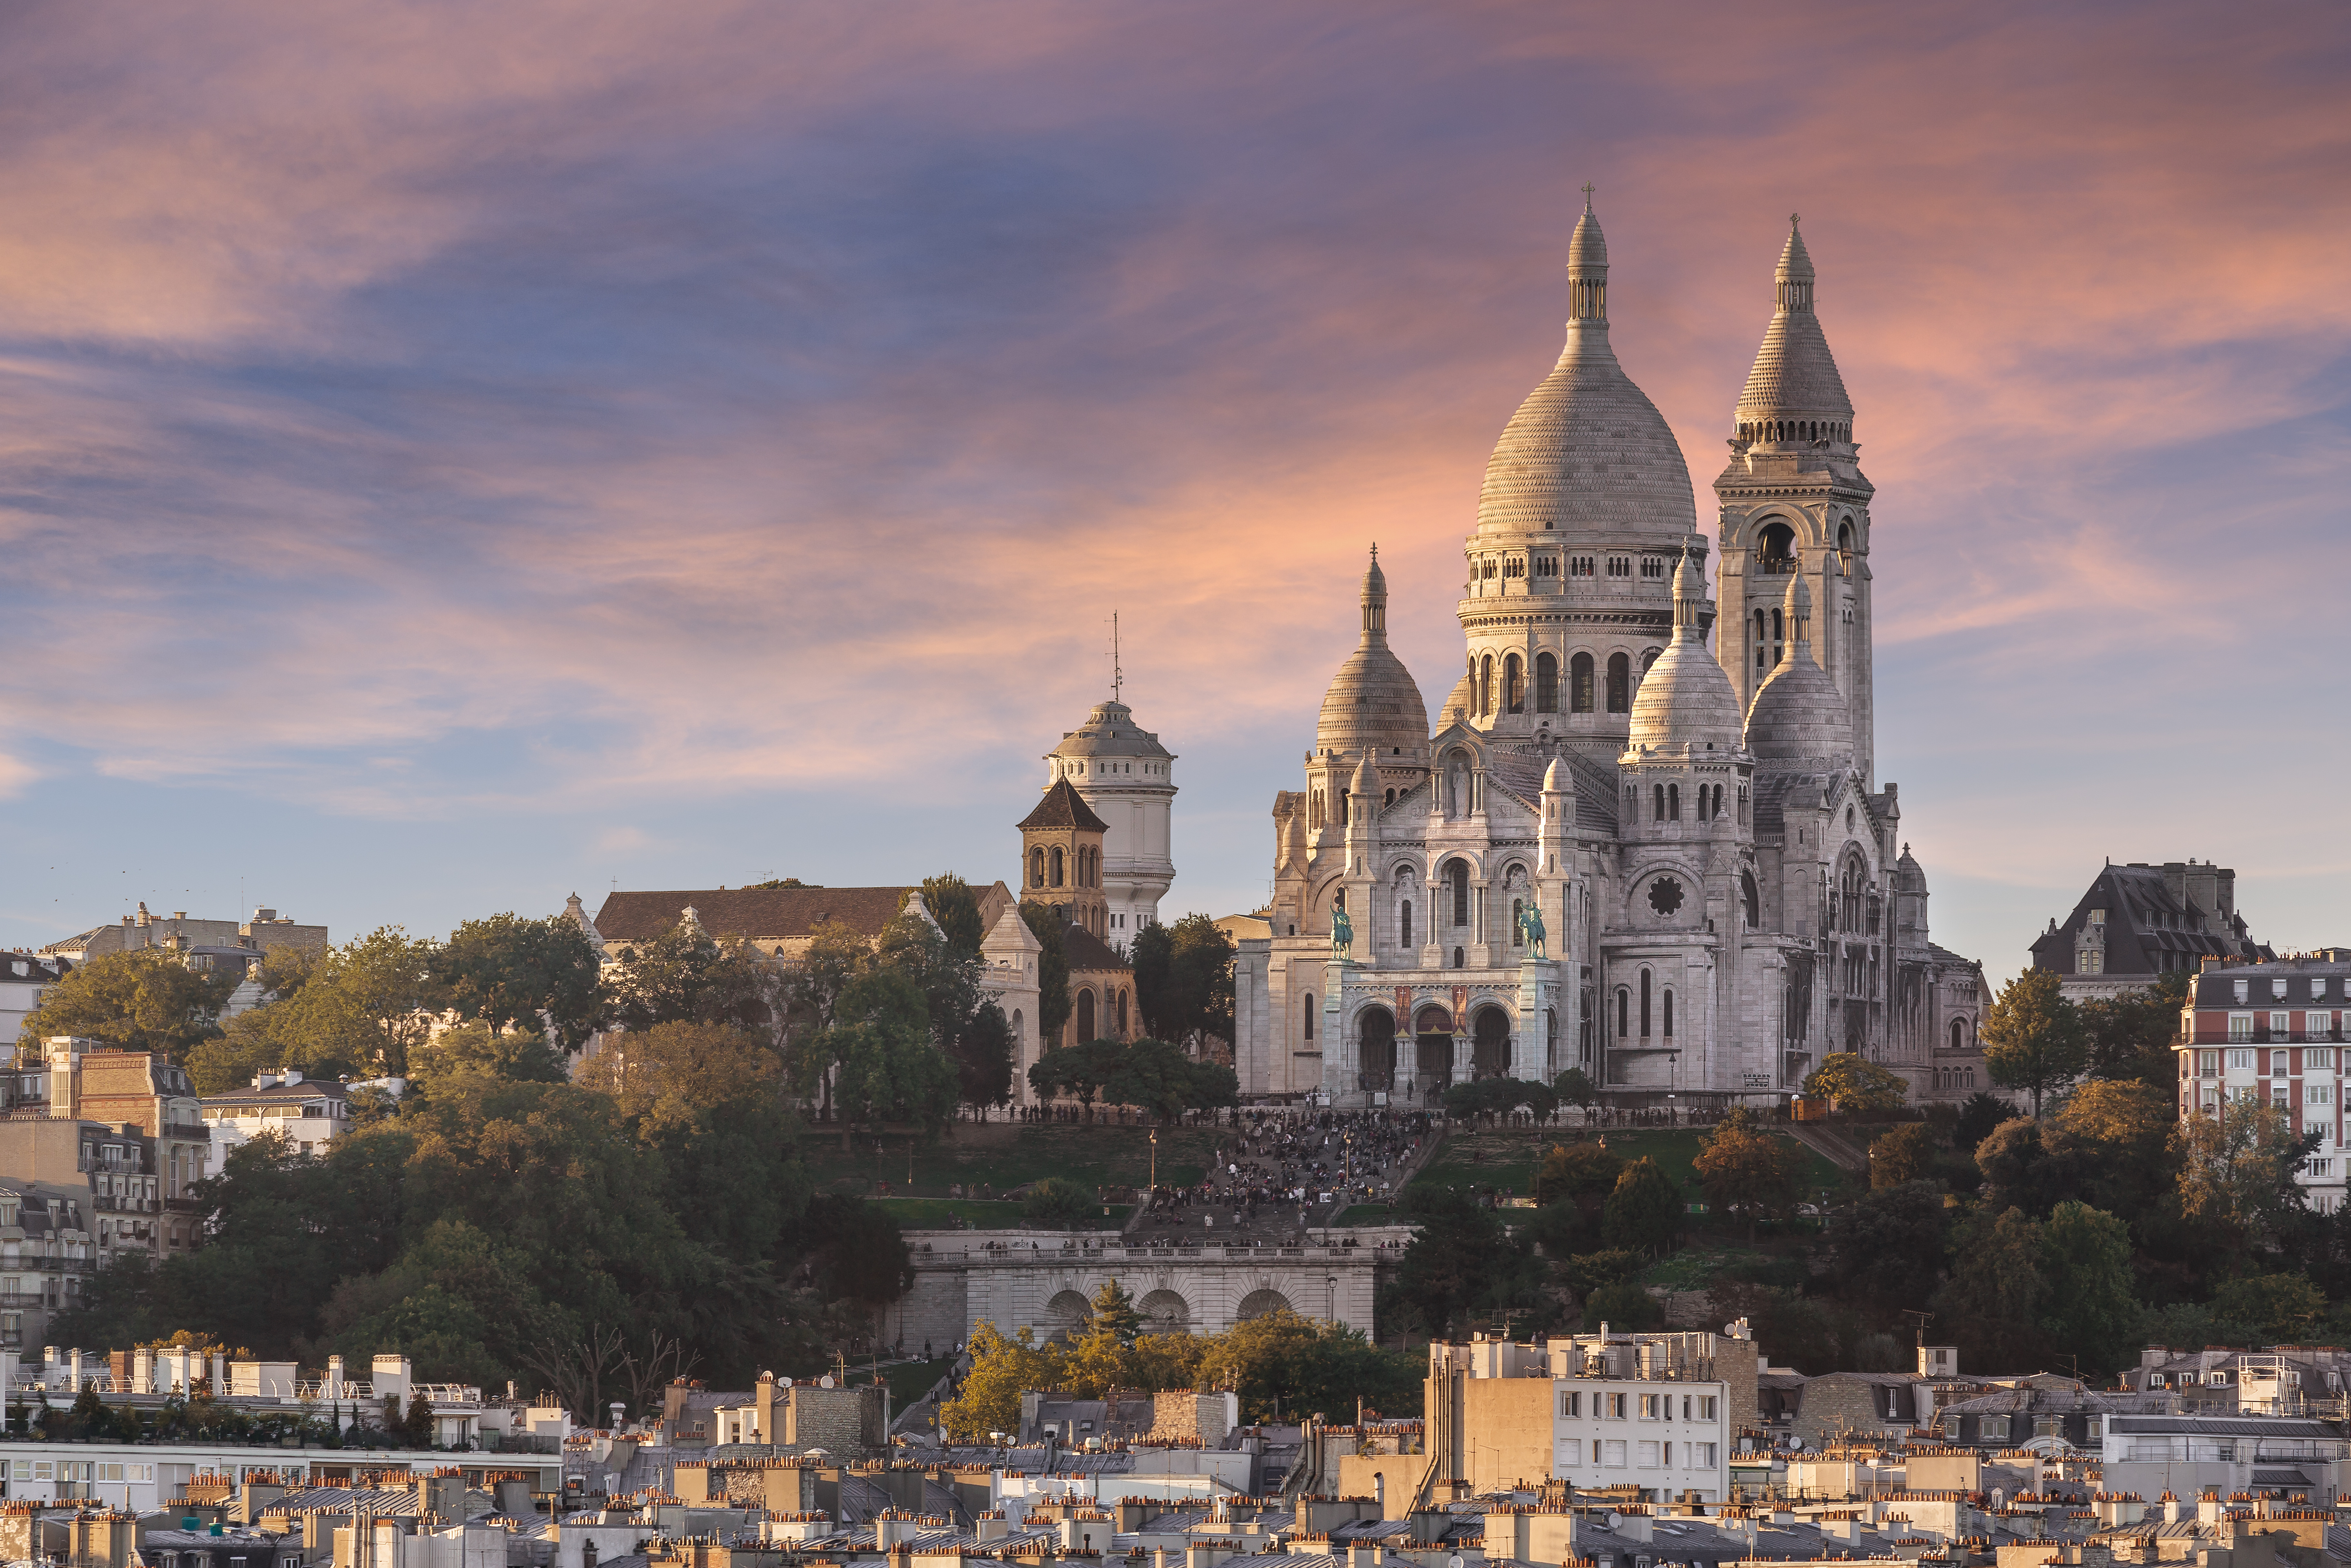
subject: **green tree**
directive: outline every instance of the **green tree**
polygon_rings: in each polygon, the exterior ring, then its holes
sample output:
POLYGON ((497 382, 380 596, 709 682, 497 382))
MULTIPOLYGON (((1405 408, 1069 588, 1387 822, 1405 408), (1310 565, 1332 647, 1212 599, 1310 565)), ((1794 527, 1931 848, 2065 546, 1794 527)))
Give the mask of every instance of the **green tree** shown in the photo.
POLYGON ((1572 1067, 1556 1075, 1552 1086, 1559 1099, 1586 1109, 1595 1102, 1597 1092, 1588 1076, 1579 1068, 1572 1067))
POLYGON ((785 986, 739 933, 716 938, 700 925, 681 920, 652 941, 622 946, 608 977, 611 1020, 632 1031, 671 1021, 730 1024, 747 1030, 772 1030, 787 1000, 785 986))
POLYGON ((2133 1079, 2090 1082, 2080 1086, 2052 1118, 2046 1143, 2053 1155, 2067 1162, 2074 1187, 2096 1208, 2125 1217, 2150 1216, 2175 1192, 2177 1176, 2171 1152, 2171 1134, 2178 1122, 2169 1084, 2156 1085, 2133 1079))
POLYGON ((55 1036, 78 1036, 101 1040, 113 1049, 165 1053, 174 1064, 185 1064, 192 1048, 220 1034, 217 1013, 243 977, 230 968, 199 973, 169 949, 145 948, 93 958, 44 988, 40 1006, 25 1019, 17 1040, 27 1046, 55 1036))
POLYGON ((2077 1008, 2060 992, 2060 977, 2053 970, 2027 969, 2005 986, 1983 1019, 1978 1033, 1985 1048, 1987 1068, 1994 1084, 2032 1094, 2034 1119, 2040 1118, 2044 1095, 2074 1082, 2087 1063, 2087 1044, 2077 1008))
POLYGON ((1996 1211, 2013 1206, 2035 1219, 2044 1217, 2056 1203, 2075 1195, 2075 1163, 2067 1154, 2053 1156, 2043 1124, 2029 1117, 2014 1117, 2001 1124, 1978 1144, 1973 1156, 1985 1182, 1984 1199, 1996 1211))
POLYGON ((1904 1124, 1890 1130, 1870 1145, 1870 1176, 1872 1187, 1892 1187, 1931 1178, 1940 1153, 1934 1127, 1928 1123, 1904 1124))
POLYGON ((1838 1109, 1848 1112, 1873 1112, 1898 1109, 1906 1102, 1908 1085, 1901 1076, 1855 1052, 1835 1052, 1823 1057, 1821 1066, 1802 1080, 1802 1092, 1833 1100, 1838 1109))
POLYGON ((2049 1289, 2042 1271, 2043 1251, 2041 1225, 2020 1209, 2011 1207, 1995 1217, 1980 1211, 1954 1240, 1952 1275, 1937 1300, 1938 1320, 1950 1325, 1965 1364, 2015 1372, 2041 1364, 2049 1353, 2048 1342, 2040 1326, 2041 1311, 2049 1289))
POLYGON ((2142 1083, 2168 1092, 2176 1068, 2172 1043, 2179 1032, 2179 1019, 2190 977, 2185 970, 2160 975, 2152 988, 2129 991, 2110 998, 2097 998, 2078 1005, 2090 1076, 2102 1081, 2142 1083))
POLYGON ((1532 1196, 1539 1207, 1565 1201, 1603 1199, 1614 1190, 1625 1167, 1625 1161, 1601 1144, 1554 1145, 1545 1155, 1536 1176, 1532 1196))
POLYGON ((1654 1161, 1645 1156, 1626 1166, 1603 1209, 1603 1237, 1607 1246, 1657 1255, 1673 1249, 1679 1240, 1685 1213, 1684 1204, 1671 1178, 1654 1161))
POLYGON ((1040 1099, 1050 1099, 1066 1091, 1090 1107, 1127 1065, 1128 1051, 1119 1041, 1101 1040, 1046 1050, 1028 1071, 1032 1089, 1040 1099))
POLYGON ((914 1280, 910 1248, 896 1219, 882 1207, 854 1195, 825 1194, 810 1199, 798 1220, 787 1228, 780 1252, 784 1257, 799 1260, 807 1285, 825 1300, 852 1301, 870 1312, 904 1297, 914 1280))
POLYGON ((1634 1279, 1647 1263, 1646 1254, 1628 1249, 1614 1249, 1570 1257, 1559 1270, 1562 1277, 1572 1289, 1587 1297, 1605 1287, 1634 1279))
POLYGON ((1584 1301, 1583 1312, 1587 1332, 1597 1332, 1600 1324, 1605 1322, 1611 1333, 1658 1329, 1666 1324, 1663 1306, 1635 1281, 1627 1279, 1608 1283, 1593 1291, 1584 1301))
POLYGON ((601 977, 601 959, 581 927, 566 915, 528 919, 509 912, 463 923, 431 957, 431 974, 460 1017, 480 1020, 496 1029, 552 1030, 558 1050, 577 1051, 601 1024, 609 1003, 601 977))
POLYGON ((1905 1184, 1879 1186, 1831 1214, 1825 1239, 1844 1293, 1887 1312, 1924 1308, 1935 1295, 1946 1260, 1946 1238, 1952 1211, 1946 1208, 1940 1190, 1932 1181, 1917 1180, 1905 1184))
POLYGON ((428 1448, 435 1447, 434 1420, 431 1401, 421 1387, 412 1396, 402 1427, 402 1435, 411 1448, 428 1448))
POLYGON ((1047 1176, 1033 1183, 1023 1205, 1023 1218, 1058 1228, 1074 1229, 1089 1217, 1097 1206, 1093 1196, 1074 1182, 1057 1176, 1047 1176))
POLYGON ((2316 1145, 2317 1134, 2299 1134, 2284 1109, 2253 1100, 2225 1104, 2220 1118, 2199 1113, 2185 1118, 2170 1132, 2171 1147, 2178 1163, 2178 1192, 2185 1216, 2224 1228, 2238 1249, 2276 1233, 2304 1204, 2294 1173, 2316 1145))
POLYGON ((1156 1040, 1139 1040, 1122 1046, 1103 1040, 1086 1061, 1107 1066, 1099 1090, 1106 1103, 1141 1107, 1164 1120, 1172 1120, 1187 1111, 1238 1103, 1238 1079, 1231 1069, 1219 1063, 1192 1061, 1180 1048, 1156 1040))
POLYGON ((2006 1102, 1986 1091, 1978 1091, 1962 1103, 1953 1125, 1953 1142, 1956 1151, 1970 1154, 1983 1137, 2016 1114, 2013 1108, 2006 1102))
POLYGON ((1383 1313, 1436 1337, 1466 1331, 1474 1314, 1493 1310, 1531 1308, 1540 1298, 1542 1271, 1523 1239, 1510 1236, 1497 1213, 1468 1194, 1448 1187, 1406 1186, 1400 1206, 1416 1228, 1382 1298, 1383 1313))
POLYGON ((1780 1216, 1802 1199, 1807 1168, 1806 1152, 1792 1140, 1763 1130, 1744 1111, 1736 1111, 1701 1139, 1701 1148, 1692 1166, 1710 1207, 1726 1214, 1739 1213, 1746 1218, 1751 1241, 1759 1218, 1780 1216))
POLYGON ((506 1030, 483 1020, 450 1027, 410 1049, 409 1075, 422 1092, 429 1092, 434 1082, 456 1072, 479 1071, 507 1079, 562 1083, 569 1077, 564 1061, 537 1030, 506 1030))
POLYGON ((951 952, 966 962, 977 959, 985 937, 977 895, 959 874, 948 873, 924 879, 920 888, 925 905, 943 932, 951 952))
POLYGON ((1105 1281, 1092 1297, 1090 1328, 1093 1334, 1109 1336, 1123 1347, 1133 1347, 1139 1335, 1143 1320, 1130 1294, 1114 1279, 1105 1281))
POLYGON ((1066 922, 1057 906, 1025 901, 1020 904, 1020 915, 1043 947, 1039 956, 1039 1023, 1040 1039, 1049 1041, 1058 1039, 1069 1018, 1072 1004, 1069 988, 1069 967, 1061 933, 1066 922))
POLYGON ((1026 1391, 1057 1386, 1061 1356, 1058 1347, 1039 1347, 1026 1327, 1015 1337, 1008 1337, 984 1319, 975 1328, 968 1345, 971 1364, 956 1397, 940 1406, 940 1422, 947 1436, 959 1442, 981 1442, 995 1433, 1019 1434, 1022 1396, 1026 1391))
POLYGON ((1376 1349, 1360 1332, 1279 1308, 1273 1312, 1245 1321, 1206 1342, 1197 1369, 1203 1385, 1236 1390, 1244 1421, 1259 1422, 1320 1413, 1333 1422, 1353 1422, 1359 1399, 1366 1409, 1408 1412, 1418 1409, 1426 1357, 1376 1349))
POLYGON ((2128 1228, 2121 1219, 2073 1199, 2056 1205, 2041 1233, 2041 1273, 2046 1288, 2040 1325, 2054 1350, 2094 1376, 2110 1375, 2131 1359, 2127 1343, 2137 1328, 2141 1311, 2132 1293, 2132 1250, 2128 1228))
POLYGON ((2211 1306, 2212 1314, 2249 1325, 2254 1332, 2244 1338, 2268 1344, 2308 1343, 2326 1316, 2328 1304, 2325 1294, 2306 1277, 2298 1273, 2280 1272, 2233 1279, 2223 1284, 2215 1294, 2211 1306))
POLYGON ((955 1038, 951 1049, 963 1103, 975 1106, 1002 1105, 1009 1101, 1018 1051, 1010 1024, 998 1005, 992 999, 979 1005, 955 1038))
POLYGON ((1196 914, 1184 916, 1173 927, 1148 926, 1137 934, 1129 954, 1134 970, 1137 1004, 1152 1034, 1180 1043, 1196 1053, 1204 1038, 1229 1040, 1233 1033, 1233 944, 1207 915, 1196 914))

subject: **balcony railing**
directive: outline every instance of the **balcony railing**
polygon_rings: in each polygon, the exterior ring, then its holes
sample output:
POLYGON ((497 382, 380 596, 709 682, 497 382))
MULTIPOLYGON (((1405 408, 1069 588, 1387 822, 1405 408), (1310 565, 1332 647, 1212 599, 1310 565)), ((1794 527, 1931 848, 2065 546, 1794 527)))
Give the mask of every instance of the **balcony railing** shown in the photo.
POLYGON ((1756 572, 1761 575, 1793 575, 1799 564, 1794 557, 1768 555, 1759 550, 1753 553, 1752 560, 1756 572))

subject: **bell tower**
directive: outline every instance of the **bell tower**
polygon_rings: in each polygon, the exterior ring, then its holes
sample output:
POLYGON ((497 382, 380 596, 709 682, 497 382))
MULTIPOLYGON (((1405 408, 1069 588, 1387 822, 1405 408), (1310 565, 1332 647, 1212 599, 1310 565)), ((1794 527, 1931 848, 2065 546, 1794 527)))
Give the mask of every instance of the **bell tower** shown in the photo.
POLYGON ((1872 486, 1858 468, 1854 411, 1814 309, 1816 275, 1793 214, 1791 230, 1774 275, 1774 311, 1735 412, 1730 461, 1716 480, 1720 549, 1715 650, 1744 711, 1779 664, 1794 654, 1796 628, 1786 623, 1790 577, 1803 577, 1814 606, 1811 643, 1819 663, 1844 697, 1852 727, 1853 760, 1869 789, 1875 789, 1871 576, 1868 562, 1872 486))
POLYGON ((1054 779, 1035 809, 1019 825, 1022 835, 1021 900, 1060 907, 1066 920, 1108 941, 1108 908, 1103 882, 1103 853, 1107 826, 1065 777, 1054 779))

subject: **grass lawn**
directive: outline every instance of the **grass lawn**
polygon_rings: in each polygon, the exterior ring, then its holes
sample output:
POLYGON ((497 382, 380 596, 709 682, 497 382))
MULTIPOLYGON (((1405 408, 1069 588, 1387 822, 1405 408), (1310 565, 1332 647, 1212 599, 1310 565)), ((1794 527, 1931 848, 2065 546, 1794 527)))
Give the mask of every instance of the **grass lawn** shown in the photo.
POLYGON ((891 1392, 893 1418, 909 1405, 922 1397, 935 1382, 951 1368, 952 1357, 942 1355, 932 1361, 913 1361, 883 1368, 883 1375, 891 1392))
MULTIPOLYGON (((837 1128, 811 1127, 803 1140, 803 1153, 820 1186, 830 1190, 873 1194, 880 1183, 888 1182, 891 1195, 946 1200, 947 1186, 957 1183, 1002 1192, 1046 1176, 1060 1176, 1083 1186, 1142 1186, 1151 1179, 1152 1148, 1147 1127, 1095 1124, 958 1122, 948 1134, 925 1146, 917 1134, 894 1130, 883 1134, 878 1156, 872 1134, 860 1134, 846 1154, 837 1128)), ((1157 1174, 1161 1186, 1187 1185, 1201 1179, 1220 1129, 1161 1127, 1159 1131, 1157 1174)))
MULTIPOLYGON (((903 1229, 948 1229, 950 1218, 960 1218, 967 1227, 983 1229, 1016 1228, 1028 1224, 1023 1213, 1024 1206, 1019 1202, 894 1197, 869 1200, 895 1218, 903 1229)), ((1131 1212, 1130 1206, 1113 1204, 1106 1217, 1096 1211, 1091 1217, 1094 1228, 1122 1228, 1131 1212)))
POLYGON ((1343 1210, 1332 1223, 1337 1226, 1381 1226, 1405 1222, 1390 1204, 1355 1204, 1343 1210))

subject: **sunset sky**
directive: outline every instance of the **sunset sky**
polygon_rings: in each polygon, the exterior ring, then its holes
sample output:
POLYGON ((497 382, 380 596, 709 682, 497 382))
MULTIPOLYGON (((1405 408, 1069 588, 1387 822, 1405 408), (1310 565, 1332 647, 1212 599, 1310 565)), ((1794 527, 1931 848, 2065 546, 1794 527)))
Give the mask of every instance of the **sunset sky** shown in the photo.
POLYGON ((0 10, 1 782, 12 810, 0 942, 38 946, 136 907, 220 917, 262 903, 347 936, 640 888, 1010 877, 1046 750, 1108 692, 1108 617, 1123 616, 1127 699, 1178 757, 1174 915, 1254 908, 1268 888, 1273 791, 1296 786, 1322 687, 1353 643, 1363 550, 1380 543, 1395 643, 1436 708, 1458 674, 1460 549, 1493 439, 1560 349, 1566 241, 1588 179, 1609 241, 1614 346, 1688 454, 1703 526, 1791 211, 1799 210, 1874 484, 1880 765, 1931 882, 1934 936, 2004 977, 2107 858, 2232 864, 2254 935, 2284 948, 2351 942, 2345 676, 2351 586, 2351 15, 2336 5, 1141 4, 128 5, 85 0, 0 10))

